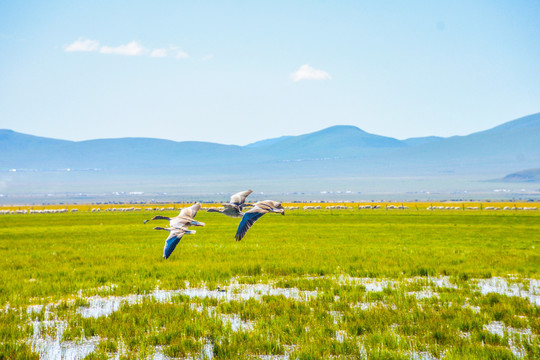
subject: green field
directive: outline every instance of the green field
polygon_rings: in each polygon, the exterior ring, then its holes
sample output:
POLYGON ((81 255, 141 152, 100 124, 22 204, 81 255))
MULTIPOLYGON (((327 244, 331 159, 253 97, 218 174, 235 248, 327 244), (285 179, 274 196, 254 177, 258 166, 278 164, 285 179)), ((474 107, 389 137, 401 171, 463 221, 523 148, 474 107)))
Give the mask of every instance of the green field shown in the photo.
MULTIPOLYGON (((122 358, 266 358, 285 359, 351 358, 384 359, 487 359, 540 358, 540 212, 445 211, 409 210, 354 210, 287 211, 286 216, 268 214, 259 220, 240 243, 233 239, 239 220, 200 211, 196 219, 207 223, 193 235, 186 235, 168 261, 161 258, 167 233, 151 229, 164 221, 141 223, 155 213, 145 211, 126 213, 92 212, 0 216, 0 358, 39 358, 39 355, 93 359, 122 358)), ((175 215, 177 211, 161 213, 175 215)))

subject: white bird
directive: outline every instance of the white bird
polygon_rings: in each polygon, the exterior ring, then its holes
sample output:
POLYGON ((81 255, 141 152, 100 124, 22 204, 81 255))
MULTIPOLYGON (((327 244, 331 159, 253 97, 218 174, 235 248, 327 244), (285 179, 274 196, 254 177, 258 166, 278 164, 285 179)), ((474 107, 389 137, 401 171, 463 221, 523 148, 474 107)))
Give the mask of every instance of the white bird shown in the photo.
POLYGON ((230 217, 241 217, 245 214, 242 211, 243 207, 250 206, 254 206, 251 204, 245 204, 246 198, 254 191, 250 190, 246 190, 232 195, 230 199, 229 203, 223 203, 224 209, 222 210, 214 208, 211 208, 206 211, 211 212, 218 212, 222 214, 226 215, 230 217))
POLYGON ((183 227, 176 228, 178 227, 169 227, 165 228, 161 227, 155 227, 154 230, 162 230, 169 231, 169 235, 165 242, 163 256, 166 260, 170 256, 180 241, 184 234, 194 234, 197 232, 194 230, 189 230, 183 227))
MULTIPOLYGON (((170 217, 159 215, 154 216, 151 220, 169 220, 170 227, 178 228, 186 226, 204 226, 205 223, 193 220, 201 206, 198 202, 192 205, 192 206, 182 209, 179 214, 175 217, 170 217)), ((148 222, 150 220, 145 220, 144 223, 148 222)))
POLYGON ((276 213, 280 213, 285 216, 285 211, 283 207, 280 202, 275 201, 271 200, 264 200, 254 204, 252 209, 251 209, 244 214, 240 223, 237 230, 235 237, 237 241, 241 240, 252 225, 261 217, 265 214, 271 212, 276 213))
MULTIPOLYGON (((192 206, 182 209, 177 217, 168 217, 159 215, 155 216, 150 220, 160 220, 158 219, 169 220, 170 226, 166 228, 162 227, 155 227, 154 230, 163 230, 171 232, 166 240, 163 256, 166 260, 171 255, 184 234, 195 234, 196 231, 187 229, 188 226, 204 226, 205 223, 196 221, 193 219, 196 215, 201 206, 198 202, 192 205, 192 206)), ((145 220, 144 223, 148 222, 149 220, 145 220)))

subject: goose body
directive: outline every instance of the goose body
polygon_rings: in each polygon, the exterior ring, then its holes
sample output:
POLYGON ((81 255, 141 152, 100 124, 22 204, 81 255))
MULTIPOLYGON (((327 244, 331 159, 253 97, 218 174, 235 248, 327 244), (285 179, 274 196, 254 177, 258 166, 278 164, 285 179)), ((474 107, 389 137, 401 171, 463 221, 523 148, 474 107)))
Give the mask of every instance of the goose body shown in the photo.
POLYGON ((224 207, 224 209, 223 210, 214 208, 210 208, 206 211, 209 212, 217 212, 223 214, 227 216, 237 218, 237 217, 241 217, 245 214, 244 213, 236 207, 230 206, 228 207, 224 207))

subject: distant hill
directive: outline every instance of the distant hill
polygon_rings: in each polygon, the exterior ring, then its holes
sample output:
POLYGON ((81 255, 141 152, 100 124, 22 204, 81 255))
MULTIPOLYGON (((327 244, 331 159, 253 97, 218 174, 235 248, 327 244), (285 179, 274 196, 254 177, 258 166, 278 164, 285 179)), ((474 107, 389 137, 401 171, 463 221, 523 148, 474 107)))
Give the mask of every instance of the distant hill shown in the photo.
POLYGON ((11 130, 0 130, 0 172, 12 169, 56 170, 60 169, 113 171, 119 182, 129 172, 131 180, 141 174, 149 178, 166 175, 182 177, 197 175, 216 179, 223 178, 248 177, 253 179, 292 178, 304 176, 320 179, 342 177, 375 176, 397 176, 459 174, 475 176, 502 175, 530 168, 536 168, 540 162, 540 113, 511 121, 490 129, 468 135, 443 138, 432 136, 402 140, 368 133, 354 126, 334 126, 312 133, 296 136, 286 136, 260 141, 244 146, 226 145, 204 142, 184 142, 147 138, 102 139, 78 142, 46 138, 17 133, 11 130))
POLYGON ((246 147, 250 147, 252 148, 259 147, 263 147, 271 145, 291 137, 293 136, 280 136, 282 137, 267 139, 248 144, 246 147))
POLYGON ((540 113, 510 121, 494 128, 464 136, 455 136, 441 139, 431 142, 410 146, 399 154, 395 159, 407 163, 422 172, 422 167, 426 172, 429 168, 441 171, 460 173, 482 174, 486 172, 499 173, 506 173, 534 167, 540 163, 540 113))
POLYGON ((426 137, 422 137, 410 138, 403 140, 404 143, 410 146, 416 146, 420 145, 434 142, 443 139, 442 137, 434 136, 430 136, 426 137))
POLYGON ((25 168, 30 168, 41 169, 52 166, 55 167, 60 157, 76 143, 72 141, 60 140, 23 134, 10 130, 0 129, 0 169, 25 168))
POLYGON ((538 169, 530 169, 517 172, 507 175, 502 179, 502 181, 507 182, 540 182, 540 168, 536 168, 538 169))
POLYGON ((66 169, 129 169, 177 166, 184 164, 196 164, 201 162, 218 163, 226 159, 240 156, 242 150, 239 146, 200 142, 177 142, 166 140, 147 138, 132 138, 102 139, 77 142, 44 138, 22 134, 9 130, 0 130, 0 169, 34 169, 43 170, 66 169))
POLYGON ((347 158, 354 157, 363 152, 376 149, 400 148, 408 145, 394 138, 376 135, 368 133, 354 126, 347 126, 337 125, 315 132, 303 135, 286 137, 268 144, 259 148, 267 153, 287 158, 300 157, 308 158, 340 157, 347 158))

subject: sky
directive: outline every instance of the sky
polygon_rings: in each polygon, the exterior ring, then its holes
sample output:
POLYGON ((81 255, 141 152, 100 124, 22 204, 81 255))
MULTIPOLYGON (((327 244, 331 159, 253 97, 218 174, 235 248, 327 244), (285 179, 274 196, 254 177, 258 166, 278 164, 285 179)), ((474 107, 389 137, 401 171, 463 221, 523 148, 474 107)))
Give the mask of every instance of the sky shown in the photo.
POLYGON ((242 145, 267 138, 308 133, 335 125, 354 125, 368 132, 402 139, 411 137, 464 135, 490 128, 511 120, 540 111, 540 1, 151 1, 0 1, 0 127, 34 135, 72 140, 126 137, 151 137, 180 141, 193 140, 242 145))

